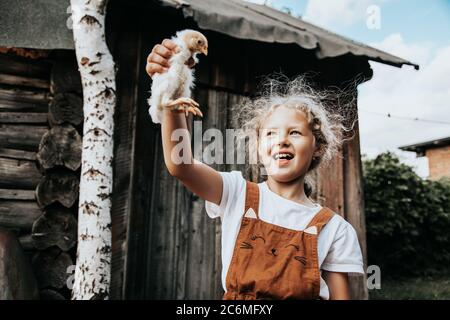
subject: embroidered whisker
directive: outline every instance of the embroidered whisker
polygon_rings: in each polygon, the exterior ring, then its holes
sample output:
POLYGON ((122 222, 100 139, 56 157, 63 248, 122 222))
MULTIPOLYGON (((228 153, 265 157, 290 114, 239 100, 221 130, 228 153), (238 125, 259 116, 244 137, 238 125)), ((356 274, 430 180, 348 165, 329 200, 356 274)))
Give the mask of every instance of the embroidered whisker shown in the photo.
POLYGON ((306 258, 303 256, 296 256, 293 258, 300 262, 304 265, 306 265, 306 258))
POLYGON ((250 244, 246 242, 243 242, 240 246, 241 249, 253 249, 253 246, 250 244))

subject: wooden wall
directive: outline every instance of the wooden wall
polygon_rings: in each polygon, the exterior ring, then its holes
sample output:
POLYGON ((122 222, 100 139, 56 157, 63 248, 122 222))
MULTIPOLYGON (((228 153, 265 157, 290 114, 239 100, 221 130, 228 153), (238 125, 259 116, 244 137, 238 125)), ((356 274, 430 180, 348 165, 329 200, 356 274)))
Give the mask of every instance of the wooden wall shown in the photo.
POLYGON ((14 231, 29 259, 39 286, 41 299, 70 299, 70 292, 67 282, 71 274, 68 269, 75 263, 77 228, 76 218, 79 182, 78 168, 81 162, 81 144, 82 106, 81 89, 73 52, 68 54, 39 50, 17 49, 4 49, 0 56, 0 225, 14 231))

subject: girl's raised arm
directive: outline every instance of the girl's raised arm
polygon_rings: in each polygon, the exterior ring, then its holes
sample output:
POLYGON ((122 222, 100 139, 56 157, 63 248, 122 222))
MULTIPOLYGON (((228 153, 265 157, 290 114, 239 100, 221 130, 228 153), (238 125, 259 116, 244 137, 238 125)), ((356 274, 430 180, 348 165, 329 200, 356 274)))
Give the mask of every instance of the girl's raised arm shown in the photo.
MULTIPOLYGON (((203 199, 219 205, 222 197, 222 177, 217 171, 203 163, 194 159, 192 154, 190 133, 187 128, 186 116, 183 111, 179 113, 166 109, 163 112, 161 124, 163 150, 165 163, 170 174, 181 181, 188 189, 203 199), (179 154, 180 146, 183 151, 182 155, 179 154), (174 132, 176 139, 172 138, 174 132)), ((156 45, 148 57, 146 69, 147 73, 151 76, 156 72, 165 72, 168 65, 168 60, 176 48, 176 44, 166 38, 161 45, 156 45)))

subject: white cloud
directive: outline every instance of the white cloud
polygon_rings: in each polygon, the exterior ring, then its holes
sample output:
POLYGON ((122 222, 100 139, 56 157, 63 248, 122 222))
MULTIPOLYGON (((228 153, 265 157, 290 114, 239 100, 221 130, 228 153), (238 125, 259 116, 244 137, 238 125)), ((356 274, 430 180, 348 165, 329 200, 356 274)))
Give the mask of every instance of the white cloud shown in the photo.
POLYGON ((385 1, 382 0, 309 0, 307 4, 303 19, 317 25, 332 29, 337 26, 349 26, 361 21, 365 21, 368 17, 367 10, 371 5, 378 5, 385 1))
POLYGON ((397 149, 399 146, 417 143, 438 138, 450 136, 450 125, 403 120, 376 115, 362 111, 377 112, 406 117, 450 122, 450 58, 450 45, 433 51, 433 44, 406 44, 400 34, 392 34, 380 43, 370 45, 420 64, 420 71, 407 67, 400 69, 373 62, 370 63, 374 73, 373 79, 359 87, 359 97, 361 144, 362 152, 372 156, 384 151, 390 150, 403 155, 404 163, 416 164, 419 173, 423 176, 427 174, 427 161, 422 159, 414 160, 414 154, 402 152, 397 149))

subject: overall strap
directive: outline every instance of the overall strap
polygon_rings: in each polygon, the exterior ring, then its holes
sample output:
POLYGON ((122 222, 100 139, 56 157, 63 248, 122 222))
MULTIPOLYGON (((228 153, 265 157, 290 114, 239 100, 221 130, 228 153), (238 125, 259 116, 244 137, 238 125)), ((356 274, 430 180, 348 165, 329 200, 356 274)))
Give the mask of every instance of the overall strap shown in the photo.
POLYGON ((259 219, 259 212, 258 214, 259 206, 259 188, 257 184, 253 182, 249 181, 246 181, 246 189, 245 206, 244 215, 246 214, 249 209, 251 207, 256 215, 257 219, 259 219))
POLYGON ((329 221, 334 215, 334 212, 330 209, 326 207, 323 207, 313 218, 305 229, 307 229, 314 226, 317 228, 317 234, 319 234, 322 229, 329 221))

